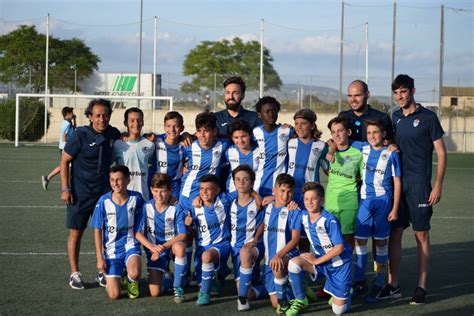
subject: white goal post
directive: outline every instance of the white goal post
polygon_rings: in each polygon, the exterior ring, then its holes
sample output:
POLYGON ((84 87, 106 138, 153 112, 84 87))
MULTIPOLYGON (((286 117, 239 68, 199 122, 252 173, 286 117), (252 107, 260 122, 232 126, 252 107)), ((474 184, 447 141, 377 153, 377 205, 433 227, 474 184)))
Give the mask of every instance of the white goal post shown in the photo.
MULTIPOLYGON (((169 102, 169 111, 173 111, 173 97, 169 96, 131 96, 109 95, 94 95, 72 94, 39 94, 21 93, 17 93, 16 96, 15 121, 15 147, 19 147, 20 123, 20 98, 28 98, 28 97, 48 99, 48 100, 45 100, 44 130, 45 135, 44 142, 47 142, 47 127, 48 114, 47 116, 49 102, 48 102, 49 98, 81 99, 95 99, 100 98, 114 100, 163 100, 169 102)), ((155 111, 152 111, 152 121, 154 124, 155 118, 155 111)))

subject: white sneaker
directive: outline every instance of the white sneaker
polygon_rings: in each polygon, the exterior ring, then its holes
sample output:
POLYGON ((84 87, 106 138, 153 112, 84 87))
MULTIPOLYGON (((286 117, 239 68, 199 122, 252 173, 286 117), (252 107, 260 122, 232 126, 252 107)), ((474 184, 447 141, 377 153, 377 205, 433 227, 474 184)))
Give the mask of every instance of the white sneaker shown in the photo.
POLYGON ((84 282, 83 282, 81 273, 79 272, 75 272, 71 274, 69 282, 70 287, 74 289, 81 290, 85 288, 84 282))
POLYGON ((237 301, 238 305, 238 311, 246 311, 250 309, 250 306, 248 302, 248 299, 244 297, 239 296, 237 301))
POLYGON ((48 183, 49 185, 49 179, 48 181, 47 176, 43 176, 45 175, 41 176, 41 180, 42 186, 45 191, 47 191, 48 183))

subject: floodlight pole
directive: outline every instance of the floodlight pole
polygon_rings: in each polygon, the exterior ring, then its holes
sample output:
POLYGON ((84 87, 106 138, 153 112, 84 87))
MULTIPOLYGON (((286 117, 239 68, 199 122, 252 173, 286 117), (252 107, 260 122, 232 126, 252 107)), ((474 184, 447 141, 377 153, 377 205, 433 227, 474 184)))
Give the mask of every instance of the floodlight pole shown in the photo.
MULTIPOLYGON (((396 41, 396 2, 394 2, 393 7, 393 20, 392 41, 392 55, 391 76, 391 83, 394 79, 395 75, 394 76, 395 68, 395 53, 396 45, 395 47, 396 41)), ((393 113, 394 109, 394 100, 392 91, 390 91, 391 98, 390 109, 390 117, 393 113)))
POLYGON ((440 38, 440 59, 439 80, 439 95, 438 112, 438 116, 440 115, 440 111, 442 99, 443 78, 444 55, 444 5, 441 5, 441 9, 440 38))
POLYGON ((343 71, 343 55, 344 35, 344 1, 341 1, 341 23, 340 44, 340 61, 339 82, 339 96, 338 109, 338 113, 340 113, 342 108, 342 91, 343 71))
POLYGON ((368 38, 369 34, 368 36, 369 29, 368 22, 366 22, 365 29, 365 37, 366 41, 365 46, 365 81, 368 86, 369 82, 369 68, 368 64, 369 60, 369 55, 368 51, 369 49, 368 38))
MULTIPOLYGON (((153 83, 152 90, 152 96, 155 97, 156 95, 156 79, 157 73, 156 75, 157 57, 157 18, 155 15, 154 20, 154 34, 153 55, 153 74, 152 85, 153 83)), ((153 99, 152 104, 152 121, 151 128, 153 131, 154 127, 155 119, 156 101, 157 100, 153 99)))
MULTIPOLYGON (((48 94, 49 90, 48 84, 49 60, 49 13, 47 14, 46 27, 46 47, 45 68, 45 95, 48 94)), ((47 141, 47 117, 49 105, 49 98, 45 96, 45 100, 44 105, 45 103, 44 112, 44 133, 43 142, 46 143, 47 141)))
MULTIPOLYGON (((141 0, 140 3, 140 24, 139 43, 138 62, 138 76, 137 81, 138 79, 137 86, 137 95, 140 96, 141 86, 141 69, 142 49, 142 37, 143 17, 143 0, 141 0)), ((140 107, 140 99, 138 99, 137 102, 138 107, 140 107)))
POLYGON ((261 24, 260 51, 260 88, 259 95, 261 99, 263 97, 264 87, 263 60, 264 60, 263 56, 264 50, 264 19, 261 19, 261 24))

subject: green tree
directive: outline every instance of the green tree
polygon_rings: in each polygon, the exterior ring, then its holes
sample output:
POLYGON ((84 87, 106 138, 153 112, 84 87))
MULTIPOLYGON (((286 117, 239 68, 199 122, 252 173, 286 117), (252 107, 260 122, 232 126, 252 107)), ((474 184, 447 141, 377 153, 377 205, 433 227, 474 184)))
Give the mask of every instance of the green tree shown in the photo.
MULTIPOLYGON (((248 89, 259 89, 260 55, 260 43, 256 41, 244 42, 239 38, 235 38, 231 41, 227 40, 217 41, 203 41, 188 53, 183 64, 183 75, 192 77, 191 82, 184 82, 181 87, 183 92, 199 92, 202 88, 210 90, 214 90, 214 73, 219 86, 228 76, 237 75, 243 77, 247 85, 248 89)), ((279 89, 283 83, 272 64, 273 60, 268 49, 264 48, 263 64, 264 80, 264 89, 279 89)))
MULTIPOLYGON (((37 32, 34 26, 29 26, 21 25, 20 27, 7 34, 0 36, 0 82, 13 82, 16 86, 24 87, 28 85, 31 77, 32 90, 36 92, 44 91, 45 85, 45 58, 46 36, 37 32)), ((49 43, 49 79, 48 85, 51 91, 58 88, 74 90, 74 84, 75 68, 77 71, 77 80, 84 79, 93 73, 93 71, 98 69, 99 57, 93 53, 87 45, 82 40, 75 38, 63 40, 50 36, 49 43)))

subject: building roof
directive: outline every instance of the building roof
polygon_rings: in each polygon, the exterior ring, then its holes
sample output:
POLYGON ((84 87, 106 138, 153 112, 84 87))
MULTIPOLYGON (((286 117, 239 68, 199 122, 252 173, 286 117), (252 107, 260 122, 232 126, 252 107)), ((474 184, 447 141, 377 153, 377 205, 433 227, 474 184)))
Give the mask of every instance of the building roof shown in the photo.
POLYGON ((446 86, 442 88, 442 95, 445 96, 474 96, 474 87, 446 87, 446 86))

